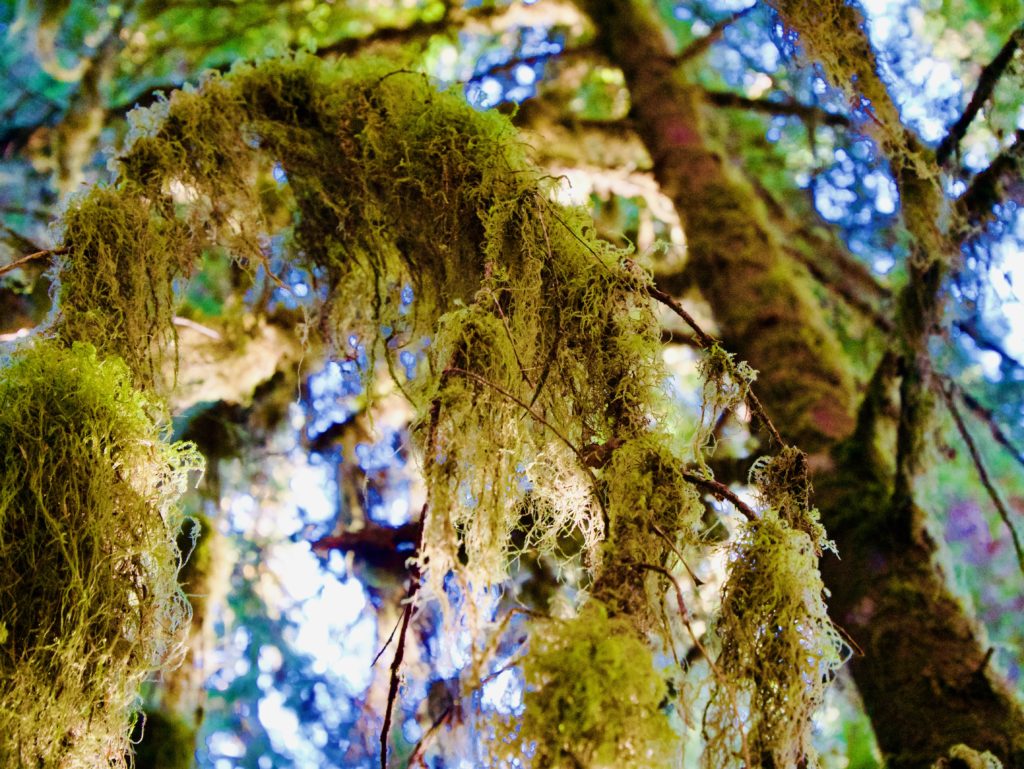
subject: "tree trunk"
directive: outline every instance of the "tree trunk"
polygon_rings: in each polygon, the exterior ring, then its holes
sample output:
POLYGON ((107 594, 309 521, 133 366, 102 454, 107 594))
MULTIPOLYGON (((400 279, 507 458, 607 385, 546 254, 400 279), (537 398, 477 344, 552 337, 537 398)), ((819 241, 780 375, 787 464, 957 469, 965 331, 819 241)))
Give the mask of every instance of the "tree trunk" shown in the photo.
POLYGON ((842 560, 827 556, 822 563, 833 617, 862 651, 850 665, 889 767, 926 769, 958 743, 994 753, 1007 767, 1024 768, 1024 712, 989 666, 983 632, 952 594, 934 561, 936 546, 925 531, 923 514, 912 503, 894 501, 895 447, 892 427, 880 416, 885 387, 896 373, 887 362, 871 396, 862 402, 851 382, 850 367, 827 328, 820 309, 809 290, 808 276, 793 263, 756 192, 707 137, 702 121, 700 92, 681 78, 650 6, 638 0, 586 0, 583 5, 596 23, 604 50, 625 74, 637 128, 653 159, 655 176, 683 219, 689 248, 689 266, 713 310, 726 346, 761 372, 755 387, 784 438, 808 452, 824 524, 837 542, 842 560))

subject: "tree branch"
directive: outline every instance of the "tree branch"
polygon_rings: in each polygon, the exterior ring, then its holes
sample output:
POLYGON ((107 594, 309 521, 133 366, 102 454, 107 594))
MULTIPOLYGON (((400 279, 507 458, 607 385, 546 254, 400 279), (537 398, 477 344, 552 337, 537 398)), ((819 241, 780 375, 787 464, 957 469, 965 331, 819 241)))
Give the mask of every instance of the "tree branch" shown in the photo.
MULTIPOLYGON (((1024 129, 1016 129, 1014 142, 995 157, 988 167, 974 176, 971 180, 967 189, 957 202, 958 213, 968 225, 979 226, 991 216, 993 208, 1000 200, 1006 178, 1020 178, 1021 166, 1024 161, 1024 129)), ((970 234, 970 229, 966 228, 956 234, 961 240, 970 234)))
POLYGON ((805 122, 831 126, 848 127, 852 125, 852 121, 847 116, 791 100, 787 101, 776 101, 750 98, 732 92, 704 90, 704 95, 708 102, 720 108, 742 109, 766 114, 798 117, 805 122))
POLYGON ((960 118, 953 125, 936 150, 936 162, 942 166, 956 150, 970 125, 992 93, 999 80, 1011 61, 1024 35, 1024 25, 1020 25, 1012 34, 992 61, 982 69, 977 86, 968 104, 960 118))
POLYGON ((0 266, 0 276, 19 268, 33 261, 39 260, 54 255, 68 253, 66 248, 58 249, 45 249, 20 257, 12 262, 5 265, 0 266))
POLYGON ((1020 570, 1024 575, 1024 547, 1011 519, 1009 511, 1000 496, 985 466, 979 450, 972 437, 954 401, 950 388, 943 388, 943 396, 949 411, 953 418, 959 433, 966 444, 979 477, 999 515, 1009 532, 1020 570))
POLYGON ((707 34, 691 43, 676 56, 676 63, 681 64, 698 57, 706 51, 716 42, 721 39, 727 27, 731 25, 751 12, 758 5, 755 3, 720 20, 713 25, 707 34))
MULTIPOLYGON (((697 341, 704 350, 712 347, 718 342, 703 330, 686 310, 670 296, 653 285, 648 285, 647 290, 648 295, 660 302, 677 314, 694 331, 697 341)), ((746 402, 751 411, 780 448, 788 445, 770 419, 764 407, 754 392, 748 389, 746 402)))

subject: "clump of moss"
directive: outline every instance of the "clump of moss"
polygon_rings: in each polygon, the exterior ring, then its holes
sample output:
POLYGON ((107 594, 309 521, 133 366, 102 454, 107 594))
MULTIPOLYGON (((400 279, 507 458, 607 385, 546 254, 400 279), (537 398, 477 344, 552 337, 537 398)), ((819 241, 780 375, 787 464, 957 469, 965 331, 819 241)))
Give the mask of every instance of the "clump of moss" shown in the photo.
POLYGON ((525 679, 524 712, 517 724, 505 724, 499 731, 510 752, 508 759, 525 763, 528 756, 536 767, 575 769, 582 766, 613 766, 625 769, 641 769, 674 765, 681 743, 669 720, 667 683, 655 663, 649 646, 626 618, 609 618, 601 604, 592 601, 575 621, 548 620, 536 623, 531 631, 530 652, 522 666, 525 679))
POLYGON ((814 765, 815 755, 810 739, 811 717, 820 704, 827 684, 844 660, 846 647, 827 614, 822 581, 817 566, 816 544, 806 532, 791 527, 771 508, 761 518, 746 524, 730 548, 729 572, 715 629, 722 648, 716 662, 717 686, 704 716, 708 739, 704 761, 708 767, 726 767, 742 762, 748 767, 814 765))
POLYGON ((177 654, 179 632, 188 621, 188 606, 176 584, 179 556, 174 537, 180 522, 173 505, 198 459, 189 445, 167 444, 153 416, 159 412, 156 402, 135 389, 127 366, 118 359, 101 359, 92 347, 79 344, 68 350, 51 341, 42 340, 13 354, 0 371, 0 622, 9 632, 0 649, 0 765, 73 769, 121 767, 138 686, 153 669, 177 654))

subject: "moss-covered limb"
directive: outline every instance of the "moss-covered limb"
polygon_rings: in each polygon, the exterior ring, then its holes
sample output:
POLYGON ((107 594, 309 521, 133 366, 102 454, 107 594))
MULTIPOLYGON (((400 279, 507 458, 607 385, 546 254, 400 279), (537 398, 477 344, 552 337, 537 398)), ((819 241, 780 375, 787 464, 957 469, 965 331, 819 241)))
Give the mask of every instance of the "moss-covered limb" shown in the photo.
POLYGON ((959 741, 991 751, 1009 766, 1024 767, 1024 715, 997 673, 989 668, 984 633, 970 618, 970 612, 950 593, 944 574, 935 566, 936 547, 923 530, 923 512, 904 501, 894 505, 895 454, 892 447, 899 417, 892 412, 897 378, 897 357, 889 354, 876 371, 861 408, 855 435, 834 450, 835 469, 816 478, 816 498, 843 559, 826 558, 821 569, 831 592, 830 611, 858 649, 850 664, 888 765, 909 769, 925 769, 959 741))
MULTIPOLYGON (((832 529, 842 559, 826 559, 821 571, 831 589, 830 611, 859 649, 850 664, 888 766, 904 769, 926 769, 952 746, 961 742, 993 753, 1008 767, 1024 767, 1024 715, 997 671, 990 669, 983 632, 969 618, 968 610, 950 592, 942 573, 933 565, 934 544, 923 539, 895 547, 881 539, 869 543, 852 533, 832 529)), ((818 496, 824 507, 840 506, 849 517, 876 516, 878 511, 854 494, 822 489, 818 496)))
POLYGON ((721 153, 707 143, 700 111, 701 94, 680 80, 666 57, 659 28, 642 2, 613 0, 584 4, 594 16, 612 58, 625 72, 639 131, 650 152, 659 184, 675 203, 687 232, 690 264, 703 293, 713 305, 727 346, 759 371, 758 393, 787 439, 811 453, 852 430, 852 384, 842 368, 830 364, 839 354, 837 343, 822 322, 813 296, 801 287, 802 275, 786 254, 755 191, 728 164, 721 153), (763 361, 787 360, 786 368, 765 365, 763 361), (793 382, 793 373, 799 371, 801 381, 793 382))
POLYGON ((864 124, 890 161, 900 193, 904 224, 915 240, 914 260, 923 265, 936 260, 949 264, 955 253, 940 228, 944 199, 939 180, 939 169, 933 153, 902 123, 898 109, 879 73, 877 58, 866 31, 864 16, 858 3, 845 0, 825 0, 811 4, 793 0, 774 0, 773 5, 786 25, 798 33, 800 45, 810 59, 821 64, 827 77, 837 86, 846 91, 868 118, 864 124))
MULTIPOLYGON (((869 418, 863 411, 859 431, 852 418, 854 398, 844 363, 833 342, 822 343, 820 311, 806 294, 792 288, 793 270, 778 268, 776 242, 742 184, 733 184, 721 158, 704 144, 696 97, 665 64, 656 26, 644 19, 645 3, 622 0, 596 0, 585 4, 597 22, 613 60, 622 67, 631 91, 634 113, 663 188, 673 196, 691 235, 695 227, 708 227, 703 246, 693 249, 691 258, 705 262, 701 285, 711 304, 728 346, 760 371, 758 384, 769 412, 789 439, 814 453, 816 497, 823 520, 844 558, 824 558, 823 572, 838 622, 846 628, 883 594, 899 592, 902 577, 891 566, 879 573, 875 563, 895 564, 914 574, 922 596, 948 596, 942 577, 932 566, 933 548, 913 542, 919 519, 913 507, 902 511, 909 525, 891 528, 894 457, 893 425, 884 415, 894 377, 891 365, 869 418), (738 217, 727 216, 734 209, 744 213, 738 217), (808 387, 817 397, 803 397, 808 387)), ((963 734, 975 727, 974 709, 986 713, 995 742, 1005 745, 1019 738, 1020 708, 994 684, 974 690, 976 702, 952 699, 947 703, 930 681, 955 680, 963 668, 959 660, 983 660, 983 642, 955 601, 934 603, 935 614, 913 612, 902 619, 893 600, 887 629, 869 643, 871 659, 857 657, 853 671, 887 755, 900 755, 903 741, 930 740, 928 754, 918 765, 927 766, 950 747, 949 734, 963 734), (929 682, 914 674, 919 670, 933 671, 929 682)), ((861 647, 871 627, 866 618, 852 636, 861 647)))
POLYGON ((189 612, 175 579, 179 559, 174 537, 181 516, 173 506, 198 458, 189 446, 166 444, 152 414, 160 411, 153 399, 135 391, 129 369, 117 359, 101 359, 93 348, 78 344, 69 350, 44 339, 13 354, 0 371, 0 604, 0 621, 9 633, 0 648, 0 765, 78 769, 121 766, 138 686, 155 669, 179 653, 178 636, 189 612))

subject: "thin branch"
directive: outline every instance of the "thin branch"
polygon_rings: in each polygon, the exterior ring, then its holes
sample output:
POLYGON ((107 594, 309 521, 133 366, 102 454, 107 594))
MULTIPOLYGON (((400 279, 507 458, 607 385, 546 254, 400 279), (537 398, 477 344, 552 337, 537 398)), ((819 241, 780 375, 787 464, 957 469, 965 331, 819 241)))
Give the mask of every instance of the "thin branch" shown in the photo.
POLYGON ((956 386, 957 391, 966 406, 977 418, 986 423, 995 441, 1010 453, 1013 458, 1022 466, 1024 466, 1024 452, 1017 448, 999 426, 992 411, 986 408, 975 398, 960 387, 956 386))
POLYGON ((936 162, 942 166, 957 149, 968 128, 985 103, 991 96, 996 85, 1011 61, 1024 36, 1024 25, 1020 25, 1012 34, 993 60, 982 69, 977 86, 964 112, 951 128, 936 150, 936 162))
POLYGON ((742 514, 750 521, 756 521, 760 519, 755 511, 727 486, 715 480, 694 472, 683 470, 683 476, 687 481, 703 489, 721 500, 729 501, 742 514))
POLYGON ((386 710, 380 738, 380 769, 387 769, 387 746, 395 701, 396 701, 400 678, 400 669, 404 657, 405 645, 409 622, 413 609, 413 605, 411 601, 419 587, 419 579, 414 579, 411 583, 403 615, 396 653, 392 661, 386 710))
POLYGON ((700 56, 722 37, 727 27, 734 23, 748 14, 758 5, 756 3, 720 20, 713 25, 707 34, 691 43, 678 54, 675 58, 676 63, 681 64, 700 56))
POLYGON ((997 353, 1006 363, 1019 370, 1024 371, 1024 365, 1013 356, 1000 344, 986 335, 973 319, 967 320, 957 320, 952 323, 954 327, 971 338, 979 348, 997 353))
POLYGON ((978 475, 1000 517, 1009 531, 1020 569, 1024 574, 1024 547, 1013 524, 1008 510, 991 479, 985 466, 979 450, 968 430, 966 425, 953 399, 950 389, 943 387, 943 393, 946 404, 956 424, 959 433, 967 446, 978 475))
MULTIPOLYGON (((387 752, 389 735, 394 707, 397 697, 400 679, 400 671, 404 656, 409 623, 414 609, 414 600, 421 584, 419 570, 413 567, 410 577, 396 650, 390 669, 389 688, 383 726, 380 737, 380 769, 387 769, 387 752)), ((433 451, 436 435, 436 425, 440 410, 440 402, 436 399, 431 407, 428 446, 428 451, 433 451)), ((420 529, 415 546, 415 552, 420 552, 422 547, 422 534, 428 510, 428 503, 424 503, 419 519, 420 529)))
POLYGON ((19 268, 33 261, 39 260, 53 255, 57 255, 67 253, 67 248, 61 248, 59 249, 44 249, 21 257, 6 265, 0 266, 0 276, 19 268))
POLYGON ((473 372, 456 367, 450 367, 443 373, 454 373, 471 379, 492 389, 521 407, 527 413, 540 424, 548 429, 564 444, 569 448, 580 461, 582 466, 589 467, 587 457, 559 430, 517 396, 485 378, 473 372))
POLYGON ((730 92, 705 90, 703 93, 706 100, 717 107, 731 109, 741 109, 765 114, 797 117, 805 122, 837 127, 849 127, 852 123, 849 117, 838 113, 830 112, 819 107, 801 103, 794 100, 778 101, 751 98, 730 92))
MULTIPOLYGON (((702 348, 707 349, 713 347, 718 341, 705 332, 685 309, 669 295, 653 285, 649 285, 646 292, 653 298, 668 307, 687 323, 694 332, 698 342, 702 348)), ((788 445, 770 419, 763 405, 756 395, 753 390, 749 390, 746 399, 747 405, 778 446, 783 447, 788 445)))
MULTIPOLYGON (((974 176, 971 180, 967 189, 957 202, 957 212, 969 225, 978 226, 991 217, 993 206, 1000 202, 1004 180, 1009 177, 1021 178, 1021 166, 1024 161, 1024 129, 1016 129, 1014 142, 995 157, 988 167, 974 176)), ((954 233, 962 239, 971 234, 970 228, 954 233)))

